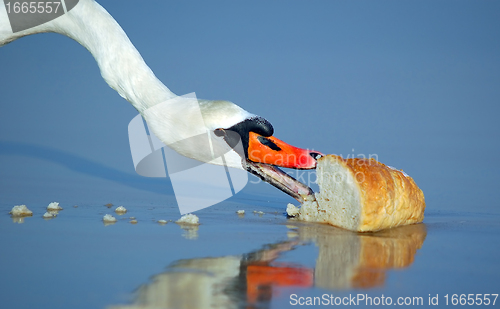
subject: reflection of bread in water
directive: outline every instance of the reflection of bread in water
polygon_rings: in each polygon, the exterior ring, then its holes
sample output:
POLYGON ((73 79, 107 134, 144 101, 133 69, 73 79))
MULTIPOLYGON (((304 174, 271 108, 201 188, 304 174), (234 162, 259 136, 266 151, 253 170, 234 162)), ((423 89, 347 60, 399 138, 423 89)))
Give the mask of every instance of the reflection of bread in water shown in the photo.
POLYGON ((306 241, 314 241, 319 248, 319 252, 315 269, 315 285, 326 289, 365 288, 384 285, 386 270, 408 267, 412 264, 417 250, 421 248, 426 236, 426 229, 424 224, 418 224, 396 228, 371 234, 358 234, 324 225, 314 225, 307 224, 299 226, 298 233, 300 239, 306 241))
POLYGON ((353 231, 376 231, 397 226, 423 222, 425 204, 423 192, 417 186, 411 177, 400 171, 387 166, 372 159, 346 159, 333 155, 328 155, 319 159, 317 170, 320 193, 316 194, 316 202, 304 202, 297 218, 306 221, 327 223, 353 231))
POLYGON ((385 271, 391 269, 405 268, 412 264, 417 250, 421 248, 426 236, 426 230, 423 224, 401 227, 379 232, 373 235, 364 235, 360 236, 362 241, 360 251, 360 263, 357 269, 357 273, 352 279, 353 287, 365 288, 382 285, 385 279, 385 271))
POLYGON ((363 243, 361 253, 362 266, 370 268, 386 269, 391 268, 402 268, 412 264, 417 250, 421 248, 426 236, 425 225, 421 224, 387 230, 370 235, 362 235, 363 243))

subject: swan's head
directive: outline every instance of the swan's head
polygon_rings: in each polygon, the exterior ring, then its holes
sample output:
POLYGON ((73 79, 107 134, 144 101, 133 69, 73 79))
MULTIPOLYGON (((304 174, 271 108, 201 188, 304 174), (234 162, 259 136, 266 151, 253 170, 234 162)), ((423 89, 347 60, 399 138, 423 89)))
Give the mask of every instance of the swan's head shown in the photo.
POLYGON ((224 137, 226 141, 230 146, 235 145, 237 141, 232 139, 236 138, 241 140, 244 152, 244 158, 249 161, 256 163, 263 163, 287 168, 300 169, 312 169, 316 167, 316 161, 322 154, 316 151, 298 148, 288 144, 273 136, 274 129, 270 122, 261 117, 253 115, 227 128, 218 128, 214 130, 215 135, 224 137), (238 135, 228 134, 228 131, 236 133, 238 135))
POLYGON ((250 113, 244 110, 234 103, 226 101, 203 101, 199 101, 201 111, 203 116, 204 124, 209 131, 213 132, 216 136, 224 138, 231 147, 237 144, 237 140, 240 140, 243 148, 244 158, 252 162, 259 163, 263 163, 287 168, 300 169, 312 169, 316 167, 316 159, 322 154, 316 151, 298 148, 290 145, 273 136, 274 129, 270 122, 262 117, 250 113), (227 134, 231 132, 234 134, 227 134))
POLYGON ((270 122, 263 118, 250 113, 231 102, 221 101, 195 100, 197 98, 185 98, 177 97, 168 103, 155 106, 142 113, 150 128, 161 141, 181 154, 187 157, 211 164, 222 165, 246 170, 302 202, 314 194, 308 186, 297 181, 276 167, 282 167, 298 169, 315 169, 317 160, 322 154, 316 151, 298 148, 290 145, 274 137, 274 129, 270 122))
POLYGON ((281 167, 297 169, 315 169, 317 164, 316 160, 322 156, 322 153, 312 150, 299 148, 288 144, 273 136, 274 132, 274 128, 269 121, 259 116, 248 113, 232 103, 225 101, 221 101, 224 103, 219 103, 216 114, 221 113, 226 115, 231 114, 231 122, 225 124, 225 126, 213 129, 213 125, 220 124, 222 119, 228 120, 227 117, 213 117, 213 115, 206 117, 204 112, 204 118, 212 128, 214 134, 218 137, 222 137, 227 144, 234 149, 236 145, 241 145, 243 151, 235 151, 239 156, 242 167, 248 171, 275 186, 281 190, 302 202, 309 196, 313 196, 312 190, 307 186, 294 179, 276 167, 281 167))

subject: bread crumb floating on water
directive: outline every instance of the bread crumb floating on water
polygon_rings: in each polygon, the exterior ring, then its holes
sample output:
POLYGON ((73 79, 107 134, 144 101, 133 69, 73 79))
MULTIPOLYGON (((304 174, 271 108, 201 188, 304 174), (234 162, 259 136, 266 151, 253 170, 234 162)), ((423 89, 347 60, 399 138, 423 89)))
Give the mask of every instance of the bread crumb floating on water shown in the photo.
POLYGON ((57 213, 55 212, 46 212, 42 217, 45 219, 51 219, 56 217, 57 215, 57 213))
POLYGON ((54 210, 56 211, 63 210, 63 209, 59 204, 58 202, 53 202, 51 203, 47 206, 47 210, 51 210, 54 211, 54 210))
POLYGON ((157 221, 160 225, 164 225, 168 223, 166 220, 159 220, 157 221))
POLYGON ((72 207, 77 208, 78 208, 78 205, 75 205, 72 207))
POLYGON ((114 205, 112 203, 108 203, 108 204, 103 205, 107 207, 110 208, 114 205))
POLYGON ((33 214, 33 212, 32 211, 28 209, 26 205, 17 205, 16 207, 15 205, 9 213, 10 214, 14 217, 21 217, 32 216, 33 214))
POLYGON ((183 215, 180 219, 175 222, 178 224, 184 224, 199 225, 199 219, 196 215, 192 214, 185 214, 187 215, 183 215))
POLYGON ((255 211, 254 209, 253 213, 261 215, 265 214, 264 213, 263 211, 255 211))
POLYGON ((239 215, 244 215, 245 214, 245 210, 239 210, 235 212, 239 215))
POLYGON ((133 219, 128 222, 132 224, 137 224, 138 221, 135 219, 133 219))
POLYGON ((128 211, 127 210, 124 206, 119 206, 115 209, 115 213, 120 214, 118 215, 124 214, 128 211))
POLYGON ((103 221, 106 223, 113 223, 117 222, 117 219, 111 215, 110 214, 106 214, 105 216, 104 214, 103 221))
POLYGON ((287 206, 286 211, 287 215, 291 217, 295 217, 295 216, 299 215, 300 211, 300 208, 290 203, 287 206))

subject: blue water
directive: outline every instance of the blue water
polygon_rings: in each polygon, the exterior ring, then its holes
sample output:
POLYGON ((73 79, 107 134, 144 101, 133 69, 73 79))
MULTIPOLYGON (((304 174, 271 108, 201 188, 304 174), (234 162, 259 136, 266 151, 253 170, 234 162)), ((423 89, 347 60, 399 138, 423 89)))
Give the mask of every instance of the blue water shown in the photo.
POLYGON ((250 184, 238 195, 217 205, 197 212, 201 222, 199 228, 182 227, 172 222, 160 226, 156 221, 162 219, 175 221, 180 217, 168 180, 146 178, 117 171, 76 155, 45 147, 16 143, 3 143, 1 156, 15 162, 10 165, 2 159, 3 170, 13 174, 2 177, 2 198, 0 203, 0 244, 1 299, 5 308, 106 308, 116 306, 131 307, 138 305, 165 308, 205 308, 207 302, 221 308, 253 306, 257 308, 284 308, 308 297, 356 297, 362 295, 373 297, 391 297, 395 303, 399 297, 422 297, 427 303, 429 297, 438 294, 440 306, 445 302, 445 295, 462 294, 496 294, 500 285, 500 267, 496 258, 500 252, 497 242, 500 232, 500 214, 489 206, 477 211, 485 203, 495 203, 487 196, 479 197, 476 205, 465 205, 459 201, 474 197, 478 190, 463 191, 461 196, 450 197, 445 185, 433 187, 433 181, 419 183, 428 197, 424 223, 373 234, 358 234, 323 225, 302 223, 287 219, 283 214, 286 204, 292 200, 266 184, 250 184), (25 203, 35 214, 19 223, 8 215, 10 207, 25 203), (119 205, 124 205, 128 211, 116 224, 105 226, 101 219, 119 205), (57 200, 64 208, 55 219, 46 220, 41 217, 47 204, 57 200), (447 197, 458 206, 452 211, 443 201, 447 197), (240 218, 234 211, 245 209, 247 213, 240 218), (134 225, 129 223, 131 215, 139 221, 134 225), (252 212, 263 211, 263 216, 252 212))

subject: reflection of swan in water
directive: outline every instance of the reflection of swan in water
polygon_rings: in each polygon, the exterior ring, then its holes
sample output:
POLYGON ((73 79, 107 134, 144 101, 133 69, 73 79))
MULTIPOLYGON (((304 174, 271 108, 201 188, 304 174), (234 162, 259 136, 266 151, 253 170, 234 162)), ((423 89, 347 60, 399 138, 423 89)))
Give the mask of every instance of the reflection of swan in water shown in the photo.
POLYGON ((293 230, 290 234, 291 240, 267 246, 260 250, 240 256, 228 256, 213 258, 201 258, 180 260, 170 265, 166 271, 153 277, 152 282, 142 286, 137 290, 134 304, 110 307, 109 309, 196 308, 235 308, 239 307, 252 308, 264 306, 269 302, 279 287, 293 286, 305 288, 315 286, 331 290, 351 288, 370 288, 383 285, 386 270, 408 267, 412 264, 417 250, 421 248, 426 236, 425 224, 406 226, 375 233, 358 234, 320 224, 298 224, 288 226, 293 230), (273 262, 284 252, 289 251, 300 245, 311 241, 319 247, 319 252, 314 269, 294 264, 273 262))

